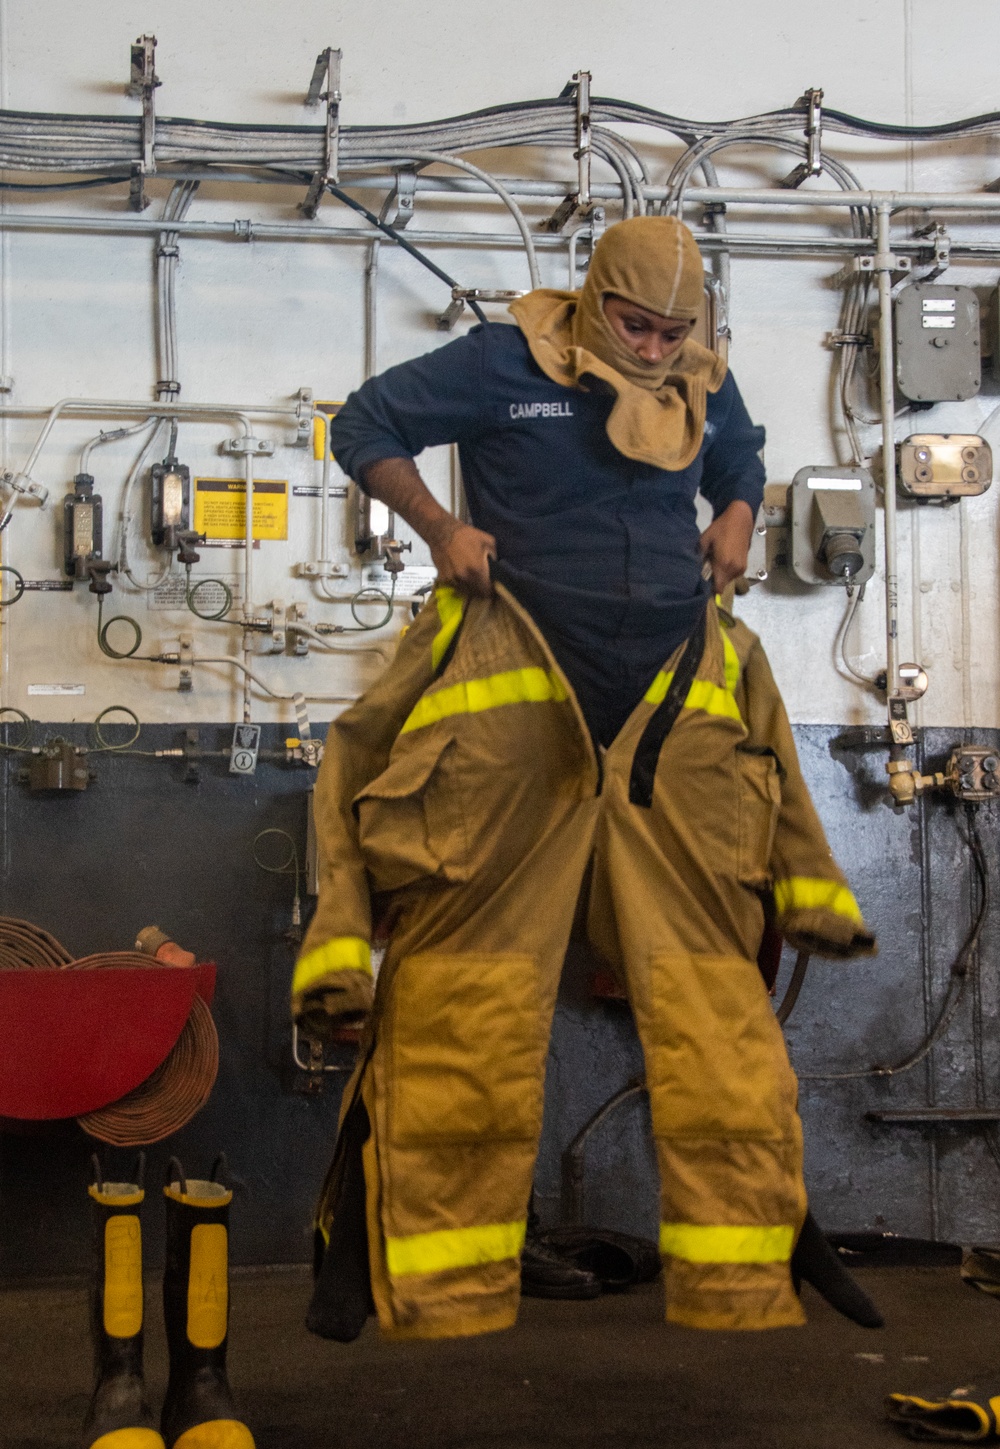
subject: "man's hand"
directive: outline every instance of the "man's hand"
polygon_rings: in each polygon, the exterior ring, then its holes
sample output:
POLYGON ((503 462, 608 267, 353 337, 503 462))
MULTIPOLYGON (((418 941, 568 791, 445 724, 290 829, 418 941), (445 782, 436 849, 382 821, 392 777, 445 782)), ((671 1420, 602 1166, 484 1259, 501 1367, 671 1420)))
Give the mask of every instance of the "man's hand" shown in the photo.
POLYGON ((484 597, 493 592, 488 560, 496 557, 496 542, 493 536, 448 515, 447 522, 431 530, 427 540, 440 583, 452 585, 461 592, 469 595, 484 597))
POLYGON ((428 545, 441 583, 451 585, 467 595, 488 596, 492 591, 488 559, 496 557, 496 542, 493 536, 462 522, 442 508, 426 488, 412 459, 390 458, 367 465, 363 472, 364 484, 371 496, 385 503, 405 520, 428 545))
POLYGON ((701 535, 702 555, 711 567, 714 590, 718 595, 731 582, 745 573, 754 524, 754 515, 748 504, 740 499, 730 504, 701 535))

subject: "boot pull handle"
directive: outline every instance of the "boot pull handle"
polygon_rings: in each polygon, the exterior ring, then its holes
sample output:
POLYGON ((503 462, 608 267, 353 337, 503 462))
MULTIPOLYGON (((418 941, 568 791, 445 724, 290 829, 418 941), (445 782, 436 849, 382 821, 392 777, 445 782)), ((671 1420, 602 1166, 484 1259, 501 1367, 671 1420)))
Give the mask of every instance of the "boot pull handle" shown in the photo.
POLYGON ((178 1158, 172 1156, 167 1163, 165 1178, 165 1186, 169 1187, 175 1180, 179 1183, 182 1194, 186 1197, 188 1192, 186 1174, 178 1158))
POLYGON ((103 1192, 104 1183, 99 1156, 95 1151, 90 1158, 90 1176, 92 1184, 96 1187, 99 1192, 103 1192))
POLYGON ((220 1152, 213 1163, 210 1176, 210 1181, 220 1183, 228 1188, 229 1185, 229 1167, 227 1158, 225 1152, 220 1152))

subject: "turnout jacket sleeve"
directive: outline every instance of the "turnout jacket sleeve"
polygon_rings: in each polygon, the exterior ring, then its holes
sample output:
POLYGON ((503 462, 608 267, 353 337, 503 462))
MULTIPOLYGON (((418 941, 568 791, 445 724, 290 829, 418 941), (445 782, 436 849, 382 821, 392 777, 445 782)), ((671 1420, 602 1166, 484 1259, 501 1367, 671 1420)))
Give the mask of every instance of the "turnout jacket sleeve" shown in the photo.
POLYGON ((716 423, 714 433, 706 445, 700 491, 713 507, 713 515, 717 518, 733 501, 742 500, 749 505, 755 516, 761 504, 766 476, 764 466, 759 455, 765 441, 765 429, 753 424, 732 374, 728 372, 721 389, 720 403, 728 404, 726 410, 716 423))
POLYGON ((391 747, 413 705, 433 678, 435 641, 442 635, 441 605, 431 600, 403 637, 394 663, 360 699, 330 724, 314 791, 314 817, 319 863, 318 902, 294 969, 291 1002, 293 1019, 310 1035, 322 1040, 332 1028, 360 1021, 370 1009, 373 997, 370 887, 358 844, 358 826, 352 807, 356 795, 386 768, 391 747))
POLYGON ((362 470, 371 463, 389 458, 413 458, 428 446, 466 441, 477 429, 484 402, 483 376, 485 339, 481 327, 475 327, 467 335, 435 351, 391 368, 366 382, 350 396, 330 424, 330 439, 332 452, 341 469, 360 484, 362 470))
POLYGON ((796 747, 784 705, 760 641, 739 623, 735 628, 744 638, 734 642, 742 655, 748 639, 737 699, 750 736, 744 748, 752 753, 773 755, 778 770, 780 795, 769 865, 776 928, 791 946, 835 959, 876 954, 875 940, 835 859, 801 773, 796 747))

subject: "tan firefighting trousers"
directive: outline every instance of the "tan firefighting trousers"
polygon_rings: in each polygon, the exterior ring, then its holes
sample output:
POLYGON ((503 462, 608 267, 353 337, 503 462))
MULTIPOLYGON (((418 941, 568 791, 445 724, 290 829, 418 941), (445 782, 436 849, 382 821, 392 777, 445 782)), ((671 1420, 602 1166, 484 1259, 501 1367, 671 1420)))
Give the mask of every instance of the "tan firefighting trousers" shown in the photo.
MULTIPOLYGON (((872 951, 873 942, 831 853, 800 774, 790 728, 762 649, 750 631, 709 604, 703 655, 675 723, 653 758, 648 801, 637 786, 639 756, 649 768, 649 724, 668 692, 679 649, 600 760, 571 690, 532 620, 501 586, 491 598, 465 602, 445 588, 420 612, 383 679, 331 726, 314 802, 323 864, 319 901, 293 980, 293 1012, 362 1010, 370 1000, 372 907, 390 928, 360 1067, 344 1098, 361 1093, 373 1128, 364 1150, 370 1261, 379 1324, 392 1337, 430 1338, 488 1332, 514 1323, 519 1299, 519 1258, 541 1122, 546 1048, 562 963, 585 877, 590 939, 625 981, 644 1051, 662 1190, 661 1235, 668 1319, 698 1328, 774 1328, 804 1321, 787 1265, 805 1213, 795 1081, 756 961, 768 891, 778 927, 790 941, 836 956, 872 951)), ((333 1217, 329 1192, 320 1209, 321 1228, 333 1217)))

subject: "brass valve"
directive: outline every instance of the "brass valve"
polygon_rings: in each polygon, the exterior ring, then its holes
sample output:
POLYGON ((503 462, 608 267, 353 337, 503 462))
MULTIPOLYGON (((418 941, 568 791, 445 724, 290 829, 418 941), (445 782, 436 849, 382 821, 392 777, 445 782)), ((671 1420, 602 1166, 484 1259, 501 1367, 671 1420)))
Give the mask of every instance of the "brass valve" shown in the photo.
POLYGON ((918 795, 922 794, 925 790, 944 787, 947 783, 945 774, 939 772, 926 775, 918 774, 911 760, 904 758, 889 761, 885 767, 889 776, 889 789, 895 804, 902 806, 912 804, 918 795))

